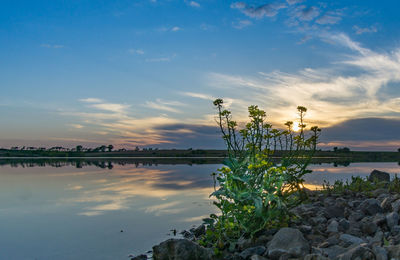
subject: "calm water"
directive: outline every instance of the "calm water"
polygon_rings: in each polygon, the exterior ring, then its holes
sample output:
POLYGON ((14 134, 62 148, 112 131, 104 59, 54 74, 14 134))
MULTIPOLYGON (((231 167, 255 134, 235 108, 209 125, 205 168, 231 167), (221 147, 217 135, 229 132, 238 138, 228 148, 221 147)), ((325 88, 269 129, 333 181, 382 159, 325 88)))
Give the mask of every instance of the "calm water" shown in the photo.
MULTIPOLYGON (((207 197, 213 190, 213 181, 210 173, 218 168, 219 164, 191 165, 160 165, 147 166, 131 164, 109 166, 100 164, 101 168, 95 165, 78 168, 74 165, 56 165, 61 167, 28 167, 4 165, 0 167, 0 259, 129 259, 128 255, 146 252, 155 244, 171 236, 171 229, 183 230, 201 222, 201 219, 215 210, 207 197)), ((400 173, 400 169, 397 163, 355 163, 347 167, 325 164, 312 166, 314 173, 306 178, 310 185, 320 185, 324 179, 332 182, 336 179, 345 179, 353 175, 368 175, 372 169, 380 169, 394 174, 400 173)))

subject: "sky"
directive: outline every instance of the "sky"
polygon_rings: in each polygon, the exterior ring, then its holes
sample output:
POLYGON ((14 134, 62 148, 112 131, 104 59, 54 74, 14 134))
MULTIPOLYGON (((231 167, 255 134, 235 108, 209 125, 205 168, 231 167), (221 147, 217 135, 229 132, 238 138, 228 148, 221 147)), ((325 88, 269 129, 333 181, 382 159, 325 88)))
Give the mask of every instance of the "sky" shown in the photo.
POLYGON ((216 112, 212 104, 213 99, 222 97, 238 122, 247 121, 247 106, 257 105, 266 111, 268 121, 276 127, 282 127, 284 121, 297 121, 296 107, 300 105, 308 107, 306 119, 308 125, 318 125, 323 129, 319 147, 326 149, 348 146, 355 150, 397 150, 400 146, 400 21, 398 17, 399 1, 343 1, 279 0, 230 1, 214 0, 80 0, 60 1, 3 0, 0 12, 0 146, 60 146, 73 147, 79 144, 90 147, 108 143, 120 148, 144 147, 173 148, 224 148, 215 120, 216 112))

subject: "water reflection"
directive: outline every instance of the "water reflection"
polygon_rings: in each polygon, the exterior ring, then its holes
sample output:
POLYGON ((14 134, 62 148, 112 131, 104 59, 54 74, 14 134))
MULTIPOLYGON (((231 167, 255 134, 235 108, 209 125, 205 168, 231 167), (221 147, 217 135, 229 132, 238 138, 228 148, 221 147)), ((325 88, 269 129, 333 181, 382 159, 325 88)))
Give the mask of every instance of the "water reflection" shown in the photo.
MULTIPOLYGON (((123 159, 105 160, 36 160, 0 161, 0 226, 1 259, 93 259, 126 259, 130 253, 140 253, 149 250, 151 246, 165 239, 171 229, 183 230, 189 228, 214 211, 209 195, 213 190, 213 177, 209 175, 220 166, 220 162, 195 164, 191 161, 187 164, 176 164, 170 160, 168 164, 151 161, 139 161, 123 159)), ((305 177, 307 184, 317 188, 326 180, 332 182, 337 179, 346 179, 353 175, 367 176, 374 168, 394 174, 400 173, 398 163, 353 163, 346 167, 332 164, 312 164, 313 173, 305 177)))

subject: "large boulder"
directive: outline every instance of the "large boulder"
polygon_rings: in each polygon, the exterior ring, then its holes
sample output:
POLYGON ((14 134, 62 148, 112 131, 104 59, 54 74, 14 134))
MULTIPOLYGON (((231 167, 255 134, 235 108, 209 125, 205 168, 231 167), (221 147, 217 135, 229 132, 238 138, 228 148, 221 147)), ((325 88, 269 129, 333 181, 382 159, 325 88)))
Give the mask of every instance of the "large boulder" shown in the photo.
POLYGON ((370 174, 368 178, 369 181, 374 182, 390 182, 390 174, 386 172, 381 171, 374 169, 370 174))
POLYGON ((274 259, 279 259, 281 255, 288 255, 291 257, 295 257, 299 258, 304 256, 310 252, 310 245, 299 230, 294 228, 281 228, 273 237, 273 238, 268 245, 268 254, 269 258, 274 259))
POLYGON ((190 259, 197 260, 208 259, 212 259, 213 255, 211 249, 207 249, 189 240, 185 239, 169 239, 153 247, 153 260, 181 260, 190 259))

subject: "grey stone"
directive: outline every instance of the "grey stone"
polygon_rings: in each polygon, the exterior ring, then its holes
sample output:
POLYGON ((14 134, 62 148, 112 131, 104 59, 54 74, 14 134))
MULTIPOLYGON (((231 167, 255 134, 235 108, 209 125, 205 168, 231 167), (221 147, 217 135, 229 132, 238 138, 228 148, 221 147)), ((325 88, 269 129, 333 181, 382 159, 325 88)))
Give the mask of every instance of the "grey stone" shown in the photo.
POLYGON ((369 181, 374 182, 390 182, 390 174, 386 172, 381 171, 374 169, 370 174, 368 178, 369 181))
POLYGON ((350 227, 350 222, 348 220, 344 219, 340 219, 339 222, 339 231, 343 231, 341 232, 348 230, 350 227))
POLYGON ((310 234, 312 230, 312 227, 308 225, 301 225, 299 228, 300 231, 305 234, 310 234))
POLYGON ((386 222, 388 227, 392 230, 395 225, 398 225, 399 221, 399 216, 397 212, 392 212, 386 215, 386 222))
POLYGON ((360 238, 352 235, 346 234, 341 234, 339 238, 342 241, 347 245, 345 246, 349 246, 353 244, 358 245, 364 243, 364 242, 365 241, 360 238))
POLYGON ((254 247, 248 248, 243 251, 238 255, 244 259, 248 259, 253 255, 263 255, 266 250, 267 249, 263 246, 256 246, 258 247, 254 247))
POLYGON ((366 260, 375 260, 375 254, 371 251, 373 250, 369 249, 366 245, 357 245, 359 246, 352 247, 344 253, 336 257, 338 258, 335 259, 340 260, 351 260, 355 259, 366 260))
POLYGON ((332 220, 334 221, 331 221, 329 225, 327 227, 327 232, 332 233, 336 233, 338 232, 339 224, 336 220, 332 220))
POLYGON ((392 208, 393 211, 398 213, 400 209, 400 200, 397 200, 395 201, 391 204, 392 208))
POLYGON ((250 260, 266 260, 268 259, 264 257, 259 255, 254 255, 252 256, 251 256, 250 260))
POLYGON ((381 203, 381 206, 384 211, 387 212, 388 212, 392 210, 391 199, 389 197, 385 198, 381 203))
POLYGON ((383 247, 385 248, 388 254, 388 258, 391 259, 400 259, 400 245, 391 245, 383 247))
POLYGON ((376 257, 376 260, 386 260, 388 259, 388 255, 385 249, 379 246, 374 246, 372 249, 372 250, 374 253, 376 257))
POLYGON ((276 233, 271 241, 268 245, 268 256, 272 259, 279 259, 280 255, 287 254, 293 257, 301 257, 309 253, 310 249, 310 246, 307 241, 304 237, 302 233, 297 229, 291 228, 282 228, 276 233))
POLYGON ((177 260, 190 259, 197 260, 208 259, 212 259, 212 249, 207 249, 189 240, 185 239, 169 239, 153 247, 153 260, 169 260, 173 259, 177 260))
POLYGON ((325 212, 329 219, 330 218, 343 218, 344 216, 344 209, 345 208, 334 205, 335 206, 330 206, 326 207, 325 212))
POLYGON ((377 224, 373 223, 370 217, 365 217, 361 222, 361 231, 366 234, 369 235, 374 235, 378 228, 377 224))
POLYGON ((339 255, 345 252, 346 250, 347 249, 340 246, 336 245, 328 248, 320 249, 323 251, 324 255, 327 255, 329 259, 334 259, 339 255))
POLYGON ((195 237, 199 237, 205 234, 206 233, 206 229, 204 224, 203 224, 199 226, 198 227, 191 230, 195 237))
POLYGON ((383 211, 382 207, 380 206, 380 202, 376 199, 366 199, 359 205, 360 209, 366 214, 370 215, 374 215, 378 213, 382 213, 383 211))
POLYGON ((330 259, 326 257, 319 254, 309 254, 305 256, 303 260, 328 260, 330 259))

